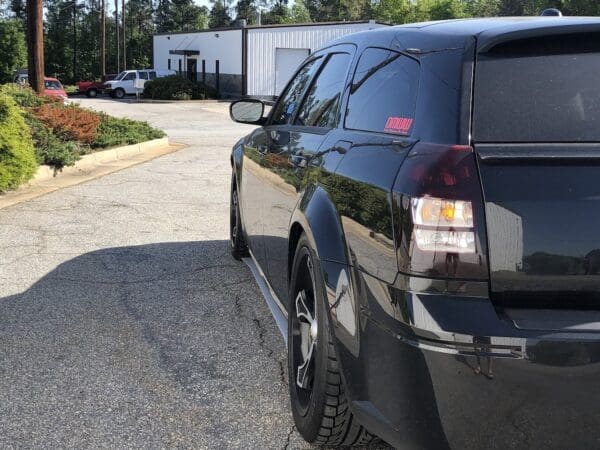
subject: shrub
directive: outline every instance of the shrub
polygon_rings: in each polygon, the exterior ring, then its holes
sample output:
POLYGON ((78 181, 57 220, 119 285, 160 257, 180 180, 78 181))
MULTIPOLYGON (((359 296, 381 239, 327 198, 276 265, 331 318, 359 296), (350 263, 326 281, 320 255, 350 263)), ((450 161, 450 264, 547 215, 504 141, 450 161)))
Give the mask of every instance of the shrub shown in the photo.
POLYGON ((85 153, 77 143, 69 141, 65 142, 54 135, 43 123, 38 120, 31 114, 26 114, 26 120, 30 128, 34 144, 36 156, 39 164, 44 164, 53 167, 56 171, 60 171, 66 166, 72 165, 79 159, 81 154, 85 153))
POLYGON ((148 81, 144 87, 144 97, 153 99, 164 100, 184 100, 197 99, 218 98, 217 92, 212 88, 202 83, 193 82, 181 76, 173 75, 174 76, 163 77, 148 81))
POLYGON ((153 128, 146 122, 137 121, 128 119, 118 118, 102 114, 100 124, 97 131, 97 137, 91 144, 92 148, 104 148, 122 145, 130 145, 164 137, 165 133, 159 130, 153 128))
POLYGON ((35 173, 37 166, 32 139, 28 127, 17 106, 13 100, 5 95, 0 95, 0 192, 6 190, 15 188, 20 184, 29 180, 35 173))
POLYGON ((38 107, 44 104, 52 102, 52 99, 46 96, 40 96, 28 86, 22 86, 12 83, 14 84, 7 84, 0 86, 0 93, 4 94, 13 98, 14 101, 21 107, 27 108, 38 107))
POLYGON ((97 113, 82 108, 75 105, 66 106, 55 103, 46 103, 34 109, 33 113, 36 119, 52 130, 56 136, 64 141, 75 141, 83 143, 91 143, 96 139, 97 131, 101 121, 101 116, 97 113))

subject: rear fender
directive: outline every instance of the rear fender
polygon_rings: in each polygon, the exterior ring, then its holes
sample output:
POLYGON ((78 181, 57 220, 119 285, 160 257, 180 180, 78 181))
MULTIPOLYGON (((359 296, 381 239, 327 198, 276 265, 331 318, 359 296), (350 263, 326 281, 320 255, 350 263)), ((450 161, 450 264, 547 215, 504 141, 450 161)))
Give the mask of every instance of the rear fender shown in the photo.
POLYGON ((354 293, 355 280, 340 218, 332 200, 323 187, 311 185, 307 189, 292 217, 290 239, 290 267, 292 262, 300 227, 304 231, 318 258, 327 297, 329 314, 338 355, 343 369, 345 360, 354 359, 358 356, 360 327, 360 308, 356 301, 357 297, 354 293))

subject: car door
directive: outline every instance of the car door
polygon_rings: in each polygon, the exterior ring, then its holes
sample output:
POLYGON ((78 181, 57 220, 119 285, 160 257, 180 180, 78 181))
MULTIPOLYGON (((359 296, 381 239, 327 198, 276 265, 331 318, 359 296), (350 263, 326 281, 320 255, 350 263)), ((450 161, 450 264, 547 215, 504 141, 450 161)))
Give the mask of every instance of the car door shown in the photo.
POLYGON ((130 72, 128 72, 123 78, 121 82, 121 86, 127 94, 135 94, 134 83, 137 77, 137 73, 134 71, 130 72))
POLYGON ((323 61, 305 93, 299 107, 288 119, 287 124, 270 127, 266 127, 267 134, 275 137, 269 141, 264 161, 270 175, 263 187, 264 196, 268 199, 263 210, 264 238, 267 256, 268 280, 278 297, 283 301, 287 298, 288 290, 287 268, 289 259, 288 239, 291 217, 311 177, 319 171, 317 158, 322 144, 330 132, 338 125, 340 104, 354 50, 354 46, 339 46, 330 50, 322 56, 323 61))
POLYGON ((274 199, 265 194, 265 186, 277 179, 277 157, 275 153, 269 152, 274 140, 278 140, 278 133, 286 127, 289 120, 295 113, 312 78, 322 62, 322 56, 311 58, 299 69, 272 110, 266 126, 258 129, 249 137, 244 145, 240 194, 240 204, 245 233, 251 253, 265 275, 268 273, 264 240, 263 211, 273 208, 274 199))

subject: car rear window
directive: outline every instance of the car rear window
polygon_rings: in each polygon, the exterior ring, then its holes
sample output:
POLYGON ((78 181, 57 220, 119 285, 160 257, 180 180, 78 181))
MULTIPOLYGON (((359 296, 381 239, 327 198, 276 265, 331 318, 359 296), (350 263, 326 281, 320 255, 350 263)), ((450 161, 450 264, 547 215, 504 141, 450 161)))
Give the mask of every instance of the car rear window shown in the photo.
POLYGON ((419 65, 417 61, 411 58, 390 50, 378 48, 367 48, 360 57, 353 79, 346 116, 345 127, 351 129, 405 135, 409 135, 413 125, 419 81, 419 65))
POLYGON ((587 34, 560 36, 518 40, 495 47, 489 52, 478 56, 476 66, 474 94, 473 138, 477 142, 600 142, 600 34, 587 34))

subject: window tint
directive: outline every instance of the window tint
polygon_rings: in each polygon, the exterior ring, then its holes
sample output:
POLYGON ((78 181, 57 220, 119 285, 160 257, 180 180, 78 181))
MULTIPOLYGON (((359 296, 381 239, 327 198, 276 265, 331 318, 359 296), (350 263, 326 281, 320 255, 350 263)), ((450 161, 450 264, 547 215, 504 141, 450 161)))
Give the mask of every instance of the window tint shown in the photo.
POLYGON ((156 78, 156 76, 157 76, 155 71, 151 71, 150 73, 149 71, 149 79, 151 80, 156 78))
POLYGON ((598 74, 600 70, 600 34, 595 34, 553 36, 515 41, 498 46, 488 53, 478 57, 475 74, 473 136, 476 141, 485 142, 600 142, 600 90, 598 86, 598 74))
POLYGON ((298 107, 304 93, 305 92, 312 77, 319 65, 319 59, 314 59, 303 66, 292 81, 275 107, 272 117, 271 124, 278 125, 287 123, 298 107))
POLYGON ((346 127, 351 129, 409 135, 413 124, 419 80, 419 65, 415 60, 394 51, 374 48, 370 48, 365 50, 361 56, 353 78, 345 123, 346 127))
POLYGON ((139 78, 146 80, 148 80, 148 72, 138 72, 139 76, 139 78))
POLYGON ((136 73, 134 72, 129 72, 131 73, 127 73, 123 79, 125 81, 135 80, 136 78, 136 73))
POLYGON ((297 125, 313 126, 329 128, 335 127, 338 123, 339 109, 339 105, 348 69, 351 59, 350 55, 343 53, 331 55, 320 72, 316 79, 312 84, 305 98, 296 120, 297 125))

